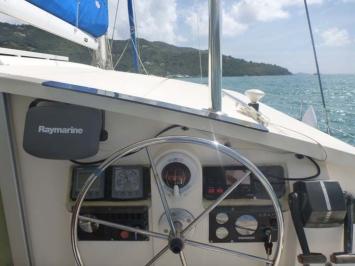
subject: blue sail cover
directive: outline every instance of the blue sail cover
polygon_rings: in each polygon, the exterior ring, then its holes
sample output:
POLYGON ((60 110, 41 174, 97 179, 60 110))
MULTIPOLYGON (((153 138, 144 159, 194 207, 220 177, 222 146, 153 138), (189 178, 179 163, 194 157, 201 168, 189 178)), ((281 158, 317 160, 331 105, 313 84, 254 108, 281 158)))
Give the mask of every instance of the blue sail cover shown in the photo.
POLYGON ((88 33, 95 37, 99 37, 103 35, 107 32, 108 26, 108 7, 107 0, 25 0, 36 6, 71 24, 88 33))

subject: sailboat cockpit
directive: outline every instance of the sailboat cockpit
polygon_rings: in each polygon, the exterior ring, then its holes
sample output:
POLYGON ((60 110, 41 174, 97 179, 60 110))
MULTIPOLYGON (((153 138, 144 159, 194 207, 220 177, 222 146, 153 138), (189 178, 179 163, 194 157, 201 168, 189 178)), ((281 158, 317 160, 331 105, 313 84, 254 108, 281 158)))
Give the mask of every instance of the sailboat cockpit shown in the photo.
POLYGON ((108 70, 104 35, 107 29, 107 0, 79 1, 0 0, 0 11, 25 20, 34 25, 97 50, 96 56, 99 67, 73 63, 65 57, 0 48, 0 184, 9 250, 9 265, 24 266, 118 265, 123 266, 154 265, 158 266, 173 265, 239 265, 248 266, 275 265, 284 266, 307 265, 355 265, 353 248, 355 148, 315 128, 261 103, 263 92, 258 90, 248 90, 245 95, 221 88, 220 15, 220 0, 210 0, 210 86, 154 76, 108 70), (101 17, 94 28, 77 17, 101 17), (77 2, 87 5, 79 15, 77 2), (23 7, 32 12, 22 13, 23 7))

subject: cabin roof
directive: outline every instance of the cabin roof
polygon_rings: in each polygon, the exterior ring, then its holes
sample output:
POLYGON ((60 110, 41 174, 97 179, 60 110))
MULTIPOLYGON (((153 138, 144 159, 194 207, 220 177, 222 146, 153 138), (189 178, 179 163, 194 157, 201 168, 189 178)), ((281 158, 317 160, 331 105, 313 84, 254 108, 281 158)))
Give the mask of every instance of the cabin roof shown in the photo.
MULTIPOLYGON (((210 92, 206 85, 192 83, 185 81, 146 75, 106 70, 86 65, 61 61, 14 57, 10 56, 0 56, 0 91, 28 96, 39 97, 34 91, 41 86, 41 97, 50 99, 51 93, 43 94, 43 82, 57 82, 65 84, 70 84, 82 87, 96 89, 101 92, 96 96, 116 94, 125 95, 155 103, 158 108, 161 103, 177 106, 198 112, 208 112, 211 105, 210 92), (5 80, 15 83, 19 81, 37 85, 30 91, 25 87, 13 90, 9 87, 3 86, 5 80)), ((260 104, 260 111, 269 121, 266 128, 250 117, 243 114, 236 109, 236 100, 224 94, 222 111, 223 117, 233 119, 239 123, 261 131, 250 129, 243 129, 235 132, 235 137, 248 141, 284 150, 296 152, 302 151, 303 154, 312 156, 318 159, 334 159, 339 160, 339 156, 343 156, 347 162, 355 159, 355 147, 345 143, 264 104, 260 104)), ((228 93, 246 105, 249 101, 244 95, 233 91, 228 91, 228 93)), ((51 91, 54 89, 46 86, 45 91, 51 91)), ((223 134, 223 129, 219 129, 219 134, 223 134)), ((70 93, 81 93, 73 91, 70 93)))

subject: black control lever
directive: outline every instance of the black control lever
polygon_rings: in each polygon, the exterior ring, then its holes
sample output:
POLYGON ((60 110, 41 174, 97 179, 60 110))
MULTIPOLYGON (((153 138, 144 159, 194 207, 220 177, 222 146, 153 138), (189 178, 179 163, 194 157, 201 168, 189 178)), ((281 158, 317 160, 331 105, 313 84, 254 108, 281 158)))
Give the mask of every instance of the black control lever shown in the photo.
POLYGON ((292 218, 298 239, 302 250, 302 254, 299 254, 297 258, 300 263, 304 265, 315 264, 326 264, 327 258, 323 254, 319 253, 311 253, 309 247, 304 229, 303 223, 302 221, 300 209, 300 205, 298 193, 294 192, 289 194, 289 205, 291 213, 292 218))
POLYGON ((272 233, 271 228, 266 228, 264 231, 264 245, 267 256, 270 256, 272 253, 273 244, 272 241, 272 233))
POLYGON ((344 244, 343 242, 344 247, 344 251, 342 252, 333 253, 330 257, 331 261, 332 262, 336 264, 344 264, 355 263, 355 254, 353 254, 353 234, 354 212, 354 199, 351 194, 345 194, 345 196, 347 212, 346 216, 344 220, 344 244))

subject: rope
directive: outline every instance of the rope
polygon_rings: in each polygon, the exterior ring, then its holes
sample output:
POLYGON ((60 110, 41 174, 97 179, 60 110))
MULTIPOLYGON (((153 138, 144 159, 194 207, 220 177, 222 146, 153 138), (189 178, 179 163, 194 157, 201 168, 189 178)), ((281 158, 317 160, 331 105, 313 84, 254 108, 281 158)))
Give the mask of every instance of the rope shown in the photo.
MULTIPOLYGON (((113 27, 111 39, 110 52, 111 58, 111 62, 113 62, 113 51, 114 39, 116 27, 117 23, 118 13, 119 2, 121 1, 118 0, 117 3, 115 13, 115 17, 113 27)), ((115 67, 112 68, 115 69, 115 67)))
MULTIPOLYGON (((137 19, 137 15, 134 16, 134 21, 136 28, 135 27, 136 36, 137 50, 138 50, 137 52, 139 56, 141 56, 141 52, 139 42, 139 35, 138 26, 137 19)), ((134 13, 136 12, 136 8, 135 1, 133 0, 132 1, 134 12, 134 13)))
POLYGON ((113 43, 114 38, 116 25, 118 16, 118 11, 119 3, 120 1, 118 0, 117 3, 115 13, 114 23, 113 28, 112 35, 111 39, 113 43))
POLYGON ((320 89, 323 107, 325 111, 325 115, 327 127, 327 132, 330 136, 331 133, 330 128, 329 116, 328 111, 326 105, 323 89, 322 81, 320 72, 317 54, 314 40, 311 22, 308 7, 307 0, 304 0, 304 2, 306 13, 309 30, 311 39, 314 57, 317 71, 317 75, 320 89))
POLYGON ((134 47, 136 54, 137 52, 138 58, 138 59, 146 75, 150 75, 149 74, 144 65, 139 54, 137 50, 137 48, 134 43, 135 42, 131 42, 133 46, 133 49, 134 47))
POLYGON ((127 42, 120 56, 115 64, 113 69, 115 70, 121 60, 122 59, 125 52, 127 48, 130 41, 131 40, 127 40, 127 42))

